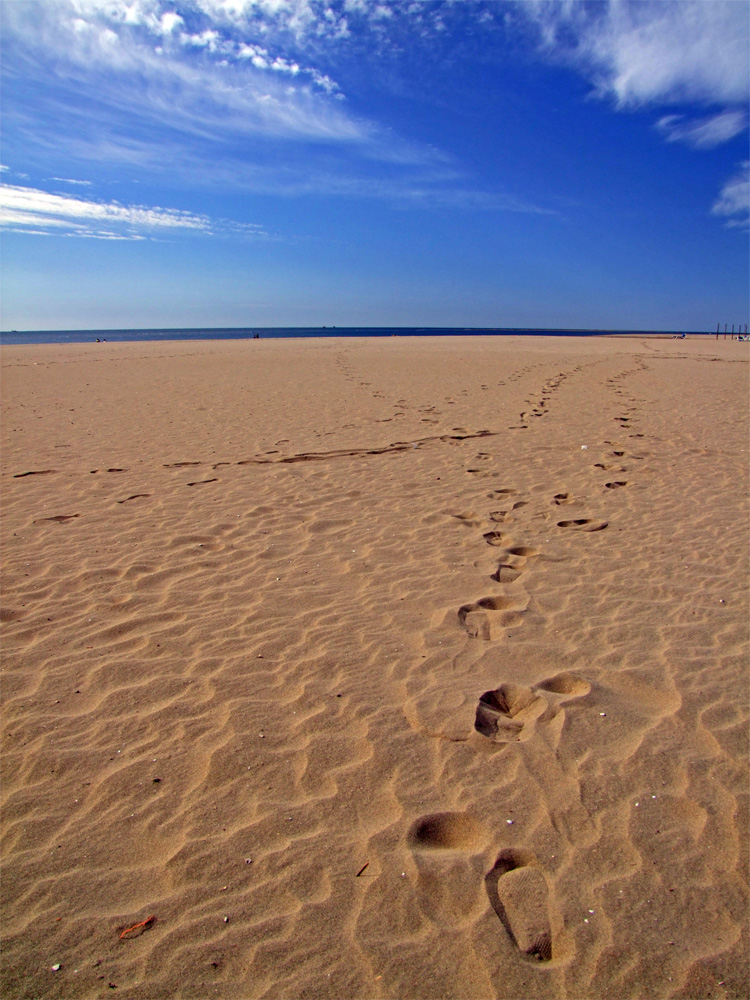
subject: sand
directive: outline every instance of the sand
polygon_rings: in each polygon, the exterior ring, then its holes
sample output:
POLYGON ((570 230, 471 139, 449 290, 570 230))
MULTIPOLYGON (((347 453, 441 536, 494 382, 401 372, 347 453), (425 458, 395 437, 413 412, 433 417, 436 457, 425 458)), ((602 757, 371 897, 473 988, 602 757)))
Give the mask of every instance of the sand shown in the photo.
POLYGON ((2 349, 2 852, 2 996, 8 998, 515 998, 741 998, 748 994, 748 345, 707 338, 452 338, 8 346, 2 349))

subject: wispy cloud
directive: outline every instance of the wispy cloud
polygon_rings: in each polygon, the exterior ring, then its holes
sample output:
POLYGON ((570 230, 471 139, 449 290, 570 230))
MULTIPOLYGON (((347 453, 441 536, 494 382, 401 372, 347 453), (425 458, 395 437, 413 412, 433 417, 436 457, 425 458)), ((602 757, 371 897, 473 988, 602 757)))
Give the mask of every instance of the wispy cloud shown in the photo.
POLYGON ((712 148, 730 140, 744 131, 748 124, 748 113, 743 110, 727 110, 711 116, 699 118, 691 118, 680 114, 663 116, 656 124, 656 128, 664 135, 667 142, 682 142, 695 148, 712 148))
POLYGON ((692 101, 707 104, 745 104, 750 83, 748 52, 749 17, 746 4, 735 0, 681 0, 672 3, 661 0, 606 0, 592 4, 567 0, 529 0, 516 8, 537 27, 542 50, 577 67, 590 78, 598 95, 612 98, 621 109, 692 101))
POLYGON ((175 5, 161 0, 38 0, 33 4, 5 4, 4 70, 9 79, 6 120, 25 146, 51 157, 63 148, 72 162, 99 161, 157 174, 170 170, 170 178, 191 186, 201 178, 206 186, 223 180, 236 190, 280 194, 323 193, 394 199, 402 203, 442 205, 480 203, 502 210, 540 211, 520 197, 477 191, 471 178, 437 149, 356 113, 330 72, 339 45, 372 58, 388 44, 405 47, 405 40, 439 35, 445 17, 457 10, 452 4, 347 0, 331 4, 310 0, 193 0, 175 5))
POLYGON ((132 124, 139 121, 181 132, 219 138, 256 135, 329 141, 359 141, 367 136, 367 127, 344 109, 336 83, 315 68, 285 57, 254 40, 230 36, 191 4, 184 18, 155 0, 135 0, 127 4, 97 2, 93 0, 40 0, 32 4, 5 4, 4 31, 8 53, 4 61, 4 72, 22 84, 34 80, 57 83, 57 108, 64 104, 71 115, 74 102, 64 98, 84 93, 105 116, 113 110, 132 124))
POLYGON ((70 178, 56 177, 51 177, 50 180, 62 183, 79 186, 91 186, 92 182, 88 180, 79 180, 70 178))
POLYGON ((115 202, 100 202, 47 192, 39 189, 14 185, 0 184, 0 226, 11 231, 39 235, 59 235, 106 239, 144 239, 159 233, 170 231, 189 230, 212 234, 230 229, 254 235, 265 235, 260 227, 212 220, 206 216, 168 208, 131 205, 125 206, 115 202))
POLYGON ((738 171, 723 187, 719 197, 712 208, 712 213, 727 218, 726 226, 731 227, 738 227, 746 229, 750 226, 750 161, 744 161, 738 171))

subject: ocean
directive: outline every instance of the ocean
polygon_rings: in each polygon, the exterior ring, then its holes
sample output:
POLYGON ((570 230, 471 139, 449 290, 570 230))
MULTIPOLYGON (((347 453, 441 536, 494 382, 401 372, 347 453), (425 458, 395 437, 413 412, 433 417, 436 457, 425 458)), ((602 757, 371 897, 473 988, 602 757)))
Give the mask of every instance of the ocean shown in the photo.
POLYGON ((346 327, 286 328, 192 328, 42 331, 12 331, 0 332, 0 345, 91 343, 99 341, 124 342, 167 341, 272 339, 285 338, 322 338, 417 336, 458 336, 462 335, 483 336, 552 336, 653 335, 672 336, 681 335, 683 331, 605 330, 517 328, 346 327))

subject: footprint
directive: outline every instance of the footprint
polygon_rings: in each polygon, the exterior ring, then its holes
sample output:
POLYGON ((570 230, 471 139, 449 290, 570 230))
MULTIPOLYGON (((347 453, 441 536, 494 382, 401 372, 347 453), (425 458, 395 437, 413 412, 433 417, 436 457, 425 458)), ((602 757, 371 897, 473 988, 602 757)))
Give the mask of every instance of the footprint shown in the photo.
POLYGON ((521 575, 522 571, 514 566, 500 562, 495 572, 491 576, 492 579, 500 583, 510 583, 515 581, 521 575))
POLYGON ((34 475, 42 475, 54 473, 57 470, 51 469, 47 469, 45 470, 38 470, 30 471, 14 475, 13 478, 21 478, 34 475))
POLYGON ((558 527, 571 528, 591 532, 603 530, 608 526, 608 522, 604 521, 596 521, 586 518, 577 518, 579 519, 564 520, 556 523, 558 527))
POLYGON ((613 481, 605 484, 606 488, 611 489, 616 489, 627 485, 627 481, 613 481))
POLYGON ((417 877, 414 889, 415 900, 424 914, 430 921, 455 933, 455 927, 480 914, 482 908, 476 890, 483 876, 486 865, 484 854, 486 834, 483 826, 473 816, 460 812, 445 812, 422 816, 412 826, 408 835, 408 842, 413 851, 417 877))
POLYGON ((494 530, 483 534, 483 537, 487 544, 493 546, 501 546, 507 538, 507 536, 503 535, 500 531, 494 530))
POLYGON ((459 622, 471 637, 478 638, 488 641, 497 637, 498 629, 502 630, 520 624, 521 619, 520 615, 526 609, 525 605, 520 604, 512 598, 500 597, 485 597, 474 603, 468 603, 459 608, 458 615, 459 622), (490 612, 503 612, 495 616, 490 612))
POLYGON ((538 550, 528 546, 518 545, 520 546, 512 546, 506 550, 508 554, 517 557, 526 558, 538 555, 538 550))
POLYGON ((481 824, 473 817, 464 813, 444 812, 426 815, 417 820, 411 827, 408 838, 411 847, 420 850, 464 850, 481 847, 484 841, 485 831, 481 824))
POLYGON ((567 695, 574 697, 582 697, 590 692, 592 686, 586 680, 570 672, 563 672, 536 685, 534 689, 556 694, 567 695))
POLYGON ((197 485, 210 483, 219 481, 217 478, 212 478, 208 480, 188 482, 187 485, 189 486, 193 486, 197 485))
POLYGON ((140 498, 146 498, 152 496, 149 494, 136 494, 116 502, 119 504, 123 504, 135 499, 140 498))
POLYGON ((532 854, 514 849, 504 849, 498 856, 492 868, 485 877, 485 886, 490 903, 513 943, 523 958, 536 962, 549 962, 553 956, 553 934, 550 918, 550 893, 544 874, 535 864, 532 854))
POLYGON ((558 707, 529 688, 509 683, 503 683, 495 690, 487 691, 481 696, 477 707, 474 726, 475 730, 491 741, 503 745, 513 742, 523 742, 533 736, 537 723, 551 721, 559 712, 558 707))
POLYGON ((554 505, 561 505, 573 503, 574 499, 569 495, 571 494, 565 492, 554 495, 553 500, 554 505))
POLYGON ((445 511, 446 514, 454 518, 467 527, 475 528, 480 527, 482 523, 481 519, 476 515, 474 511, 466 511, 455 513, 451 511, 445 511))

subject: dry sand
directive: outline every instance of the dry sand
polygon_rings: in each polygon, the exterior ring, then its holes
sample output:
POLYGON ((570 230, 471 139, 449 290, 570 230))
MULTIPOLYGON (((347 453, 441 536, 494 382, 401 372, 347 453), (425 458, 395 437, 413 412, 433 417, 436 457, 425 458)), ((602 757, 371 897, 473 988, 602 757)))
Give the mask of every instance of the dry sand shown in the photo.
POLYGON ((455 338, 118 344, 3 347, 3 880, 3 998, 254 998, 741 998, 748 994, 748 345, 723 340, 455 338))

